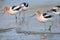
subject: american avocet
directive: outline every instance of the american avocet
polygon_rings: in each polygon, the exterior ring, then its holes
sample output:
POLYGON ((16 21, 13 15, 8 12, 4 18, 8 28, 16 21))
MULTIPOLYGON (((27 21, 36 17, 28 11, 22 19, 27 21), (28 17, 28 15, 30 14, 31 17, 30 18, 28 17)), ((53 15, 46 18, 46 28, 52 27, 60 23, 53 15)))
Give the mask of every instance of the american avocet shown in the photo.
POLYGON ((16 19, 16 23, 17 22, 17 18, 16 13, 20 12, 22 10, 20 6, 10 6, 12 7, 5 6, 4 8, 6 11, 7 12, 11 15, 15 15, 16 19))
MULTIPOLYGON (((22 3, 21 4, 22 12, 24 12, 27 10, 29 5, 27 4, 29 3, 24 2, 22 3)), ((24 13, 23 14, 22 21, 24 21, 25 17, 24 13)), ((20 15, 20 14, 19 13, 19 15, 20 15)))
POLYGON ((50 12, 56 14, 60 14, 60 12, 57 10, 60 10, 60 6, 56 6, 51 9, 46 12, 50 12))
MULTIPOLYGON (((28 7, 28 4, 24 2, 23 4, 22 2, 20 6, 10 6, 12 7, 5 6, 4 8, 9 14, 14 15, 15 15, 16 19, 16 23, 17 22, 17 18, 16 14, 19 13, 19 17, 20 15, 20 13, 18 12, 24 11, 26 11, 28 7)), ((23 19, 24 19, 24 18, 23 17, 23 19)))
MULTIPOLYGON (((46 21, 47 23, 47 21, 52 19, 53 15, 48 15, 47 13, 43 13, 43 15, 39 10, 37 11, 36 12, 37 20, 45 24, 46 21)), ((49 28, 49 32, 51 29, 51 25, 49 28)))
POLYGON ((60 14, 59 10, 58 12, 57 9, 50 9, 49 13, 50 12, 56 14, 60 15, 58 14, 60 14))

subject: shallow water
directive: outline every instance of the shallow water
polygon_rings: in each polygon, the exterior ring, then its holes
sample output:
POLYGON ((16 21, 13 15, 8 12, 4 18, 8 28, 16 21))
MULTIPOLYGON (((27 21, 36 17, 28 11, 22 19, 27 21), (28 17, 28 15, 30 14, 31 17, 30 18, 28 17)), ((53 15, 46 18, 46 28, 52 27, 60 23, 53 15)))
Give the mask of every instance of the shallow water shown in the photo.
MULTIPOLYGON (((60 1, 59 0, 46 0, 44 1, 44 0, 26 0, 26 1, 25 0, 14 0, 13 1, 11 0, 9 1, 9 0, 0 0, 0 8, 3 13, 4 11, 2 11, 4 9, 1 6, 13 6, 13 5, 19 5, 20 3, 25 2, 29 3, 29 7, 31 7, 29 10, 24 12, 25 13, 25 22, 24 23, 20 24, 20 22, 19 22, 21 19, 19 20, 19 18, 18 18, 18 23, 15 22, 16 20, 15 20, 15 15, 10 15, 6 11, 3 16, 3 14, 0 14, 0 40, 19 40, 20 39, 20 40, 40 40, 41 39, 41 40, 59 40, 60 39, 60 34, 53 34, 51 33, 51 34, 26 34, 26 33, 20 33, 20 32, 24 32, 25 30, 26 32, 36 32, 36 33, 39 33, 39 32, 49 32, 49 30, 48 29, 50 25, 53 27, 51 28, 51 32, 53 32, 53 33, 56 32, 56 33, 60 33, 60 18, 59 18, 60 16, 59 15, 55 15, 55 17, 53 18, 53 20, 51 20, 52 22, 48 21, 48 22, 46 22, 45 24, 44 23, 41 23, 36 19, 36 16, 33 17, 29 17, 36 13, 35 12, 38 8, 42 13, 44 12, 53 6, 59 4, 60 1), (44 6, 44 5, 47 5, 48 4, 50 5, 50 7, 47 6, 44 6), (42 7, 40 8, 40 6, 42 7), (42 6, 44 6, 44 8, 42 6), (53 25, 51 25, 53 23, 53 25), (53 4, 51 5, 51 4, 53 4), (43 5, 41 6, 41 5, 43 5), (5 31, 5 30, 7 30, 5 31), (44 35, 42 36, 42 35, 44 35), (18 33, 19 32, 19 33, 18 33), (44 39, 45 38, 45 39, 44 39)), ((22 14, 21 14, 20 18, 21 18, 22 14)), ((17 15, 18 16, 18 14, 17 15)), ((22 12, 23 13, 23 12, 22 12)), ((54 14, 53 14, 54 15, 54 14)))

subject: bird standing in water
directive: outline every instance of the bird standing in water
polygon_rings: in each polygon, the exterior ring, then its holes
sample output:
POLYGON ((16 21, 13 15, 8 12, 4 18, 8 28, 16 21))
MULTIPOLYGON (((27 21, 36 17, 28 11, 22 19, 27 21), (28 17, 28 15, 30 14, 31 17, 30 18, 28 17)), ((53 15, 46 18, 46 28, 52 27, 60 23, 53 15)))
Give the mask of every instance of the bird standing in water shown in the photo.
MULTIPOLYGON (((11 15, 15 15, 16 21, 17 23, 17 15, 15 14, 19 13, 19 17, 21 13, 19 12, 24 11, 26 11, 27 7, 28 9, 28 4, 24 2, 25 3, 21 3, 21 5, 17 6, 10 6, 12 7, 5 6, 4 8, 7 13, 11 15)), ((23 16, 25 17, 24 14, 23 16)), ((23 19, 24 21, 24 18, 23 19)))
MULTIPOLYGON (((22 15, 23 13, 22 22, 26 21, 25 20, 25 13, 24 12, 28 10, 28 5, 29 7, 28 3, 24 2, 22 4, 21 2, 22 13, 23 11, 22 15)), ((20 14, 19 13, 19 15, 20 15, 20 14)))
MULTIPOLYGON (((48 15, 47 13, 43 13, 43 15, 38 9, 36 12, 36 17, 38 21, 44 23, 44 25, 46 21, 47 23, 47 21, 52 19, 53 15, 48 15)), ((49 28, 49 31, 51 31, 51 25, 49 28)))
POLYGON ((10 6, 12 7, 5 6, 4 8, 7 13, 11 15, 15 15, 16 21, 17 23, 17 18, 16 14, 20 12, 22 9, 20 6, 10 6))

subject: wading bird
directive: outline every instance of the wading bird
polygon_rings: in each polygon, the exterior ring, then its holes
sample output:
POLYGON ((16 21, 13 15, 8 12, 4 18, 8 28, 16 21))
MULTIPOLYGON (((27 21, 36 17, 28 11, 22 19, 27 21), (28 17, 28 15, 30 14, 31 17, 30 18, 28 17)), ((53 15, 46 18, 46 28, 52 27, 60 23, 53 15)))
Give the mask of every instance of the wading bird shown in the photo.
MULTIPOLYGON (((5 11, 12 15, 15 15, 16 21, 17 23, 17 18, 16 14, 19 13, 19 19, 20 17, 21 12, 20 14, 21 11, 26 11, 28 7, 28 4, 24 2, 22 3, 20 4, 22 5, 16 6, 12 6, 10 7, 6 6, 4 7, 5 11)), ((21 19, 23 19, 22 21, 24 21, 24 18, 26 16, 24 16, 24 12, 23 15, 24 17, 21 19)))
MULTIPOLYGON (((24 13, 25 14, 24 12, 27 11, 29 5, 27 4, 29 3, 24 2, 20 4, 22 5, 21 6, 23 14, 22 21, 24 21, 25 17, 24 13)), ((20 16, 20 13, 19 14, 20 16)))
POLYGON ((60 11, 57 10, 60 10, 60 6, 56 5, 58 6, 56 6, 46 12, 50 12, 56 14, 60 14, 60 11))
MULTIPOLYGON (((4 7, 5 11, 12 15, 15 15, 16 21, 17 23, 17 16, 16 15, 18 12, 20 17, 20 12, 22 11, 26 11, 28 7, 28 4, 24 2, 25 3, 21 3, 21 5, 17 6, 12 6, 10 7, 6 6, 4 7)), ((24 15, 23 14, 23 16, 24 16, 24 15)), ((23 19, 24 21, 24 18, 23 19)))
MULTIPOLYGON (((47 21, 52 19, 53 15, 48 15, 47 13, 43 13, 43 15, 38 9, 36 12, 36 17, 38 21, 44 23, 44 25, 46 21, 47 23, 47 21)), ((51 31, 51 25, 49 28, 49 31, 51 31)))
POLYGON ((10 14, 11 15, 15 15, 16 21, 17 23, 17 18, 16 14, 18 13, 23 9, 19 6, 10 6, 12 7, 5 6, 4 8, 6 12, 10 14))

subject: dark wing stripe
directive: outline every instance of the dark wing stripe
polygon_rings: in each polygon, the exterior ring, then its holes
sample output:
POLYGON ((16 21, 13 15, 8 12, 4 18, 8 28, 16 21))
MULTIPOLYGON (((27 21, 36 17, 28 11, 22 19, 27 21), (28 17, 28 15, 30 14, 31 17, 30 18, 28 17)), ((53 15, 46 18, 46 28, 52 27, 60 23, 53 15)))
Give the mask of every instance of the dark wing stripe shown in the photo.
POLYGON ((60 8, 60 6, 58 4, 56 7, 60 8))
POLYGON ((47 13, 43 13, 43 16, 47 15, 47 13))
POLYGON ((45 17, 43 18, 49 18, 53 17, 53 15, 49 15, 45 17))
POLYGON ((12 6, 12 10, 13 9, 17 6, 12 6))
POLYGON ((19 8, 12 10, 14 11, 18 11, 22 8, 20 6, 19 8))

